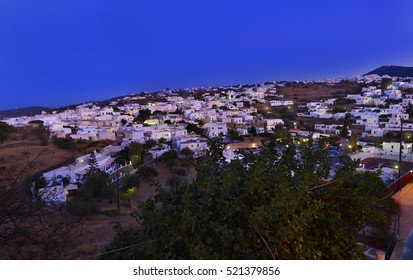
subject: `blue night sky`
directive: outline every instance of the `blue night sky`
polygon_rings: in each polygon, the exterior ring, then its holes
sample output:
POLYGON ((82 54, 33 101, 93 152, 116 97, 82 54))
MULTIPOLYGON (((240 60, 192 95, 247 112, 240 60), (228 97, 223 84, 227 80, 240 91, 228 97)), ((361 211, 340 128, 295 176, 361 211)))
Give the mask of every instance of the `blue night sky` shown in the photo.
POLYGON ((145 91, 191 87, 229 85, 279 80, 323 79, 363 74, 381 65, 391 65, 413 66, 413 1, 409 0, 314 0, 310 1, 264 0, 198 0, 0 0, 0 110, 29 106, 63 106, 90 100, 102 100, 112 97, 145 91))

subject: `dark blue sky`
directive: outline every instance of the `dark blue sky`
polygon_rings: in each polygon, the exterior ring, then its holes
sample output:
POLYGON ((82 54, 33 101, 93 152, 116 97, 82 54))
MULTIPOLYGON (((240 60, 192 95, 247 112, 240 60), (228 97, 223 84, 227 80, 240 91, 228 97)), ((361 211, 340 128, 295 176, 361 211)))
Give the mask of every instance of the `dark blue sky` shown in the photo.
POLYGON ((313 0, 309 1, 275 0, 185 0, 14 0, 0 0, 0 110, 28 106, 62 106, 89 100, 100 100, 136 92, 161 90, 167 87, 174 88, 252 83, 276 80, 322 79, 362 74, 380 65, 390 64, 406 66, 413 66, 413 0, 313 0))

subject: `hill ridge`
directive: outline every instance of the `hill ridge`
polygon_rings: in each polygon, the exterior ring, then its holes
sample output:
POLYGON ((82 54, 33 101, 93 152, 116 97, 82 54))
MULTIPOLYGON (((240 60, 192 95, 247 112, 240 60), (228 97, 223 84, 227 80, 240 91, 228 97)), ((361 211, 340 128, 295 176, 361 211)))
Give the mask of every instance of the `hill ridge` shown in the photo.
POLYGON ((380 76, 389 75, 387 76, 396 77, 413 77, 413 67, 402 66, 392 65, 385 65, 377 68, 363 75, 363 76, 367 75, 376 74, 380 76))

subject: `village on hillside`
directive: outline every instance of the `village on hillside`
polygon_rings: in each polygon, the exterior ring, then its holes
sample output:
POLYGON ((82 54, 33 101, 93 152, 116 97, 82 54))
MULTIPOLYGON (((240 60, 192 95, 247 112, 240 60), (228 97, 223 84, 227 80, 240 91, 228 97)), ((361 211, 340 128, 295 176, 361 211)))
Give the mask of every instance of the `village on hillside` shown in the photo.
MULTIPOLYGON (((188 89, 178 91, 166 90, 161 92, 136 94, 107 101, 102 107, 96 101, 37 115, 5 119, 1 121, 15 127, 43 125, 50 131, 51 138, 70 138, 76 140, 113 140, 113 144, 95 152, 98 168, 110 175, 113 182, 125 175, 124 168, 132 165, 131 161, 118 167, 118 177, 114 176, 115 171, 116 154, 133 142, 144 144, 150 140, 154 143, 148 152, 153 160, 169 150, 175 150, 179 153, 185 149, 190 149, 195 157, 201 156, 207 152, 209 138, 222 136, 227 146, 224 154, 228 161, 233 160, 238 149, 258 149, 261 145, 261 141, 255 141, 251 136, 261 136, 275 133, 279 130, 286 129, 297 143, 311 137, 316 141, 321 137, 337 137, 337 147, 333 155, 347 153, 354 159, 360 159, 360 170, 381 170, 382 178, 389 183, 397 177, 399 165, 387 163, 378 159, 399 160, 400 143, 395 136, 402 128, 404 132, 413 132, 413 122, 409 119, 413 111, 413 82, 408 79, 393 78, 386 76, 369 75, 348 79, 353 83, 358 85, 361 91, 357 93, 339 92, 326 100, 300 100, 294 95, 285 96, 281 93, 287 82, 269 82, 259 85, 216 88, 188 89), (375 157, 375 161, 364 160, 375 157)), ((88 162, 90 154, 79 157, 72 163, 43 173, 49 187, 54 186, 43 194, 46 198, 51 196, 62 203, 66 203, 67 193, 76 189, 82 183, 89 167, 88 162), (62 178, 69 178, 70 184, 63 185, 62 178)), ((406 162, 413 162, 412 143, 413 139, 407 133, 402 144, 402 159, 406 162)), ((330 85, 342 83, 341 79, 318 82, 330 85)), ((299 84, 311 84, 316 82, 293 82, 299 84)))
MULTIPOLYGON (((119 195, 131 209, 131 198, 137 191, 133 180, 138 180, 157 177, 159 184, 166 185, 171 174, 183 175, 194 180, 196 173, 189 162, 194 158, 202 157, 209 152, 209 142, 217 137, 221 138, 225 146, 223 154, 227 163, 243 157, 240 152, 259 154, 267 139, 279 140, 287 135, 297 147, 309 141, 315 145, 322 139, 328 139, 328 153, 331 160, 330 179, 334 178, 335 172, 342 166, 348 164, 349 157, 357 166, 357 172, 371 171, 378 173, 389 187, 398 177, 413 170, 413 80, 409 78, 398 78, 386 76, 369 75, 352 78, 323 81, 268 82, 260 84, 173 90, 168 89, 158 92, 135 94, 98 102, 89 102, 31 116, 5 118, 0 121, 17 129, 38 128, 46 133, 42 142, 52 141, 54 145, 67 151, 72 157, 66 155, 64 162, 53 158, 55 164, 43 168, 39 166, 31 188, 32 194, 51 206, 77 208, 82 215, 95 211, 90 207, 72 202, 74 194, 82 195, 85 202, 92 195, 112 202, 113 190, 93 189, 93 194, 82 193, 92 174, 98 170, 112 187, 116 186, 119 212, 119 195), (89 143, 101 143, 85 154, 80 154, 79 144, 86 145, 89 143), (170 168, 158 172, 154 167, 160 161, 170 168), (180 159, 181 167, 175 168, 173 163, 174 159, 180 159)), ((156 182, 148 180, 140 188, 147 192, 139 197, 141 202, 154 195, 156 182)), ((16 144, 5 142, 0 148, 5 149, 16 144)))

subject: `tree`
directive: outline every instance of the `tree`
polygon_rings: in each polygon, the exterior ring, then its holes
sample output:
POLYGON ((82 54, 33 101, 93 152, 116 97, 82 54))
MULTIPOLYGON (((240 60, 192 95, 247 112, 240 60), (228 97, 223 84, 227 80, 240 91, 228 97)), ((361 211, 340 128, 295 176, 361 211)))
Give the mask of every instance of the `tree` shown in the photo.
POLYGON ((129 145, 129 157, 132 163, 133 168, 137 169, 139 165, 143 163, 145 149, 144 145, 141 144, 137 142, 131 142, 129 145))
POLYGON ((144 145, 144 149, 147 150, 148 150, 155 146, 158 143, 155 140, 151 139, 146 141, 145 141, 144 145))
POLYGON ((127 175, 124 180, 124 186, 130 187, 134 187, 139 188, 140 184, 140 176, 138 174, 134 173, 127 175))
POLYGON ((406 113, 409 114, 409 119, 413 117, 412 114, 413 116, 413 105, 410 103, 409 102, 407 109, 406 108, 406 113))
POLYGON ((69 137, 65 138, 59 138, 55 136, 53 138, 53 143, 60 148, 67 150, 75 151, 79 150, 79 147, 75 141, 75 140, 69 137))
MULTIPOLYGON (((353 104, 357 102, 353 99, 349 99, 344 97, 340 97, 336 98, 336 99, 334 103, 334 105, 342 105, 353 104)), ((336 108, 338 107, 333 107, 336 108)))
MULTIPOLYGON (((67 257, 71 244, 71 233, 78 223, 63 210, 48 207, 42 200, 32 194, 31 190, 34 190, 29 173, 30 167, 37 163, 37 159, 42 155, 40 154, 28 157, 26 163, 23 167, 18 163, 15 165, 12 158, 0 158, 0 254, 3 259, 55 259, 67 257)), ((37 181, 37 187, 44 187, 44 182, 42 179, 37 181)))
POLYGON ((131 161, 131 154, 130 147, 125 147, 124 149, 116 153, 114 157, 115 157, 115 162, 119 164, 125 164, 131 161))
POLYGON ((93 151, 89 156, 88 161, 89 168, 87 170, 87 175, 93 174, 99 171, 98 165, 96 157, 96 155, 93 151))
POLYGON ((137 173, 141 179, 142 178, 144 180, 149 180, 159 175, 159 174, 154 168, 150 166, 143 165, 139 167, 137 173))
POLYGON ((359 145, 358 141, 357 136, 356 134, 352 134, 350 137, 349 143, 349 147, 352 153, 353 152, 363 149, 362 148, 362 147, 363 146, 359 145))
POLYGON ((163 115, 167 114, 164 112, 159 110, 155 110, 152 114, 154 116, 158 119, 162 118, 163 116, 163 115))
POLYGON ((38 178, 35 181, 35 186, 36 190, 43 188, 45 188, 47 186, 47 182, 45 178, 42 176, 38 178))
POLYGON ((43 126, 44 125, 44 121, 40 120, 33 120, 28 122, 30 123, 28 124, 43 126))
POLYGON ((189 169, 193 164, 193 159, 194 151, 189 148, 190 147, 186 147, 180 151, 180 155, 181 154, 185 156, 185 161, 181 164, 188 169, 186 170, 189 171, 189 169))
POLYGON ((348 128, 350 124, 351 115, 352 114, 348 113, 345 115, 344 122, 344 123, 341 130, 340 135, 342 137, 348 137, 348 128))
POLYGON ((203 129, 202 129, 196 125, 195 124, 189 123, 186 128, 189 135, 190 134, 194 134, 203 135, 203 129))
POLYGON ((94 199, 104 198, 109 200, 109 202, 111 202, 114 195, 114 190, 113 186, 109 185, 108 182, 108 174, 102 171, 99 170, 92 173, 89 173, 86 177, 86 179, 85 183, 80 187, 89 191, 94 199))
POLYGON ((327 156, 326 144, 322 141, 316 145, 310 141, 301 147, 299 157, 295 145, 282 146, 273 141, 266 143, 261 153, 227 163, 223 159, 222 153, 224 146, 221 139, 212 139, 210 143, 208 156, 199 159, 197 163, 197 179, 191 184, 176 177, 168 182, 168 188, 158 188, 156 195, 139 206, 133 214, 141 224, 139 228, 125 229, 118 227, 116 237, 106 249, 105 258, 114 259, 298 259, 364 259, 362 250, 357 243, 360 239, 361 230, 369 225, 380 226, 384 234, 387 229, 392 214, 391 199, 384 192, 384 186, 377 174, 371 173, 356 174, 354 166, 346 167, 338 172, 333 181, 328 181, 331 161, 327 156))
POLYGON ((274 141, 280 144, 288 144, 292 142, 292 139, 290 134, 281 124, 277 124, 275 127, 274 134, 272 135, 273 141, 274 141))
POLYGON ((390 78, 382 78, 381 85, 381 89, 383 90, 387 90, 387 89, 392 83, 392 79, 390 78))
POLYGON ((180 154, 184 155, 187 160, 191 159, 194 153, 195 152, 188 147, 186 147, 184 148, 180 151, 180 154))
POLYGON ((143 109, 139 111, 139 115, 138 116, 135 120, 140 123, 144 123, 151 115, 151 110, 149 109, 143 109))
POLYGON ((2 143, 6 140, 7 140, 9 136, 13 131, 14 133, 14 127, 9 125, 8 124, 4 122, 0 122, 0 143, 2 143))
POLYGON ((228 132, 228 134, 231 138, 233 140, 243 141, 243 137, 241 136, 240 136, 239 132, 235 129, 229 129, 228 132))
POLYGON ((164 163, 166 164, 169 169, 173 169, 172 168, 175 164, 178 157, 178 155, 177 151, 173 150, 170 150, 162 154, 161 158, 164 163))
POLYGON ((63 185, 66 186, 70 184, 70 181, 71 179, 69 175, 68 175, 64 177, 63 176, 62 181, 63 185))
POLYGON ((68 212, 82 218, 91 215, 99 213, 99 206, 96 200, 93 196, 92 192, 89 188, 81 187, 73 194, 71 201, 70 199, 67 204, 67 208, 68 212))

